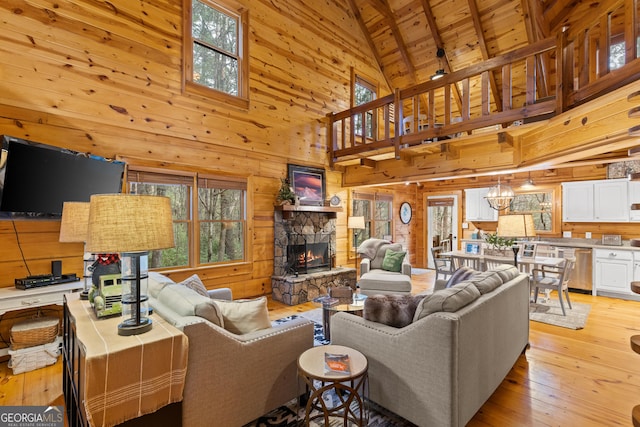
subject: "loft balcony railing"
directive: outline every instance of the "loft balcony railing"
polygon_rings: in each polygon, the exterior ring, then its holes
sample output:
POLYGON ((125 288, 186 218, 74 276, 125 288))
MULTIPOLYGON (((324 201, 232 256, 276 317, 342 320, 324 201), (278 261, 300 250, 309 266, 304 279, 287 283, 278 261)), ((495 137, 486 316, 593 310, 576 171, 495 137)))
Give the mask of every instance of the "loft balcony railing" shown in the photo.
POLYGON ((441 144, 454 138, 479 129, 495 126, 505 127, 544 119, 561 113, 640 78, 640 61, 638 53, 638 23, 631 23, 624 18, 625 5, 634 0, 622 0, 611 6, 605 18, 599 17, 585 29, 566 29, 557 36, 545 39, 484 62, 405 89, 396 89, 394 93, 341 112, 328 114, 328 146, 331 164, 344 160, 360 159, 361 164, 366 164, 368 157, 393 152, 395 158, 400 159, 402 150, 424 144, 441 144), (619 52, 618 61, 624 64, 611 68, 610 58, 613 46, 617 46, 619 52))

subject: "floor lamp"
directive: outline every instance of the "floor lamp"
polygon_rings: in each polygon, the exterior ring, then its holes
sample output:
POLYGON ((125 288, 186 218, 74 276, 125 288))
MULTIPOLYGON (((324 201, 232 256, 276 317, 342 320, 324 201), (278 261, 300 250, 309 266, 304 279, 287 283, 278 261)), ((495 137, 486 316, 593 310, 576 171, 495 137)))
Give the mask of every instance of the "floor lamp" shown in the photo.
POLYGON ((89 280, 91 276, 89 269, 94 260, 93 256, 90 252, 86 252, 86 245, 88 224, 89 212, 89 202, 64 202, 59 237, 59 242, 74 242, 83 243, 83 269, 84 288, 80 295, 81 299, 88 299, 89 287, 89 280))
POLYGON ((90 204, 87 249, 95 253, 120 253, 122 264, 122 308, 123 320, 118 326, 118 334, 127 336, 141 334, 152 329, 152 321, 147 316, 148 310, 147 303, 148 251, 175 247, 171 206, 169 197, 126 194, 102 194, 90 196, 90 204))
POLYGON ((354 255, 355 260, 356 276, 357 278, 357 262, 358 258, 357 249, 357 244, 358 230, 362 230, 365 229, 365 223, 364 216, 352 216, 348 218, 347 228, 353 230, 353 246, 355 254, 354 255))
MULTIPOLYGON (((502 215, 498 217, 497 234, 500 237, 515 238, 528 238, 535 237, 536 235, 533 218, 531 214, 513 214, 511 215, 502 215)), ((518 267, 518 257, 519 247, 515 242, 512 247, 514 254, 514 265, 518 267)))

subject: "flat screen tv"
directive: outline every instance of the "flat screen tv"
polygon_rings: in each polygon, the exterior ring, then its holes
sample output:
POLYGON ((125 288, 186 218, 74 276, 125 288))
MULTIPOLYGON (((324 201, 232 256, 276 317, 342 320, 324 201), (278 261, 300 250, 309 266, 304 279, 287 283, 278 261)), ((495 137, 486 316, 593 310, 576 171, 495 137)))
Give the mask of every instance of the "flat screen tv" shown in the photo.
POLYGON ((33 216, 61 216, 64 201, 75 201, 88 202, 92 194, 121 193, 125 163, 117 161, 109 161, 100 157, 9 136, 3 134, 0 162, 0 212, 33 216))

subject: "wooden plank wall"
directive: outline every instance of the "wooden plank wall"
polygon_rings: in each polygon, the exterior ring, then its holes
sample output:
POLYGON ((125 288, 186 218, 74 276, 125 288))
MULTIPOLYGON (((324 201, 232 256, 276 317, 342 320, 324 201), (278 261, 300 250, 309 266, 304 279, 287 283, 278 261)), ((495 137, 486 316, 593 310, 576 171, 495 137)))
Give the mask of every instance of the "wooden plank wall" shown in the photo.
MULTIPOLYGON (((289 163, 328 168, 324 119, 328 112, 348 109, 351 70, 385 82, 347 4, 341 1, 303 2, 292 0, 239 0, 250 10, 250 107, 246 112, 206 99, 187 96, 181 92, 181 0, 114 0, 106 3, 86 0, 12 0, 0 2, 0 22, 4 23, 0 40, 0 133, 103 156, 156 161, 169 167, 201 168, 249 177, 252 214, 248 226, 252 243, 251 263, 198 270, 208 288, 231 286, 237 298, 270 293, 270 277, 273 271, 273 206, 277 189, 289 163)), ((13 278, 27 276, 21 250, 32 274, 49 273, 51 259, 63 259, 63 272, 82 274, 81 244, 58 243, 59 220, 0 220, 0 287, 13 286, 13 278)), ((346 207, 338 217, 338 265, 347 264, 346 207)), ((344 205, 348 199, 340 171, 327 172, 327 194, 340 194, 344 205)), ((194 271, 172 273, 174 279, 186 277, 194 271)), ((409 226, 399 231, 404 236, 412 234, 409 226)))

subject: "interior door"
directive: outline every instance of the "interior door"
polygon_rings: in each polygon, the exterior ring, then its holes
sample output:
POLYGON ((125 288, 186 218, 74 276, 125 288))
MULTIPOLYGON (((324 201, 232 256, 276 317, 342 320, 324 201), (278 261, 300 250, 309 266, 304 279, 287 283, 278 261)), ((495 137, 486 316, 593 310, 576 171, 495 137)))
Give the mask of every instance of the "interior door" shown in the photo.
POLYGON ((435 268, 432 255, 431 249, 442 244, 446 245, 448 250, 454 250, 458 248, 458 231, 459 227, 458 220, 458 196, 453 193, 448 195, 439 195, 427 196, 426 206, 427 218, 427 264, 428 268, 435 268))

